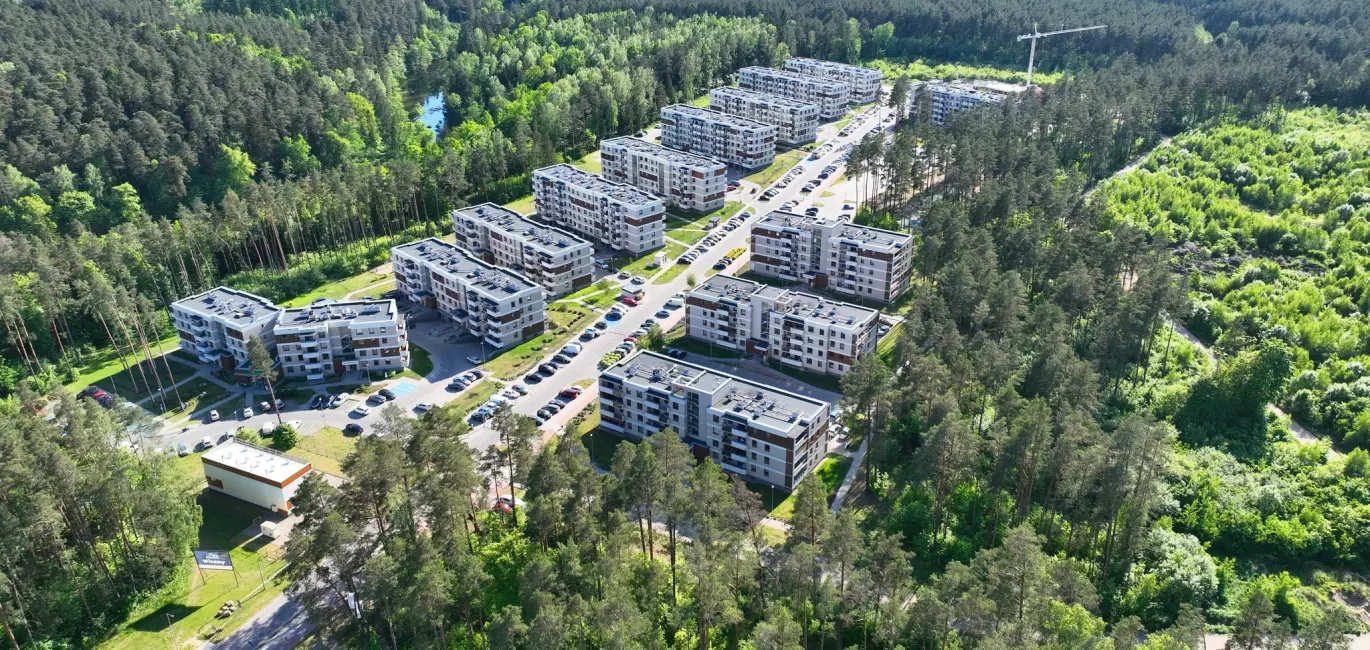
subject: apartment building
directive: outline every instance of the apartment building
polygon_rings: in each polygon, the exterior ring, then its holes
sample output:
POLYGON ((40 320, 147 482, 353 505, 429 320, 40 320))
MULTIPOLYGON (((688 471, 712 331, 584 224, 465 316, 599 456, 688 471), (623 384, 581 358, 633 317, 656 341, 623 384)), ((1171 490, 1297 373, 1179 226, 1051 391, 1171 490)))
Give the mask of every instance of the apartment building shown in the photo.
POLYGON ((602 141, 600 147, 603 176, 610 181, 632 185, 644 191, 661 197, 665 204, 684 210, 705 213, 724 207, 727 186, 726 165, 717 160, 673 149, 634 137, 620 137, 602 141))
POLYGON ((803 74, 846 83, 850 86, 850 102, 854 104, 863 104, 877 101, 881 90, 882 74, 879 70, 841 63, 802 57, 790 57, 785 62, 784 67, 789 70, 803 74))
POLYGON ((352 371, 381 372, 401 371, 409 366, 410 356, 406 325, 393 300, 363 300, 341 301, 322 299, 305 307, 284 309, 273 328, 283 376, 314 381, 352 371))
POLYGON ((692 447, 696 457, 710 457, 727 472, 791 492, 801 479, 823 462, 828 442, 830 404, 647 351, 640 351, 605 369, 599 377, 601 426, 638 441, 671 427, 692 447))
POLYGON ((687 335, 725 349, 762 355, 769 359, 805 371, 839 376, 848 371, 859 357, 874 352, 878 337, 879 314, 876 310, 784 289, 726 275, 714 275, 687 293, 687 335))
POLYGON ((259 337, 270 351, 275 347, 272 329, 282 310, 266 298, 222 286, 178 301, 171 305, 172 320, 178 332, 180 348, 203 363, 217 365, 224 370, 241 373, 248 370, 247 342, 254 336, 259 337))
POLYGON ((751 269, 759 274, 795 281, 805 281, 816 287, 847 296, 882 302, 892 302, 909 287, 913 241, 909 234, 850 224, 846 220, 803 216, 775 210, 753 224, 751 230, 751 269))
POLYGON ((452 217, 456 244, 491 264, 512 269, 541 285, 550 297, 558 297, 588 286, 593 280, 593 247, 589 242, 563 230, 535 223, 517 212, 492 203, 453 210, 452 217))
POLYGON ((639 254, 663 247, 665 242, 664 205, 661 200, 633 186, 609 181, 598 175, 583 171, 566 163, 535 170, 533 174, 533 192, 537 212, 543 219, 563 226, 613 249, 639 254))
POLYGON ((397 289, 409 298, 439 312, 447 319, 497 349, 509 348, 541 333, 546 325, 545 292, 541 286, 522 275, 489 264, 454 245, 434 237, 391 248, 391 253, 397 289))
POLYGON ((1000 103, 1007 97, 1002 94, 972 87, 954 84, 934 83, 927 83, 932 101, 931 113, 933 121, 940 125, 944 124, 946 119, 954 112, 971 108, 987 103, 1000 103))
POLYGON ((776 142, 792 147, 816 141, 821 108, 816 104, 800 101, 777 95, 760 93, 735 87, 721 87, 710 90, 710 109, 776 126, 776 142))
POLYGON ((769 166, 774 159, 777 130, 775 126, 717 111, 684 104, 663 107, 660 112, 662 143, 671 148, 711 157, 742 169, 756 169, 769 166))
POLYGON ((804 102, 816 104, 820 107, 820 118, 826 120, 839 118, 847 112, 851 96, 851 87, 846 83, 803 74, 789 70, 750 66, 738 70, 740 88, 762 93, 777 95, 804 102))

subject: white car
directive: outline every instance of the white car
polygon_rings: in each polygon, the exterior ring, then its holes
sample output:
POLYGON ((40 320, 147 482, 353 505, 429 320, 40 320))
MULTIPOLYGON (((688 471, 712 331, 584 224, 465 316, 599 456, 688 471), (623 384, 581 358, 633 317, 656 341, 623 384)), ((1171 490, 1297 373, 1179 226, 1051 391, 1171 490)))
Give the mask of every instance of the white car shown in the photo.
POLYGON ((469 356, 464 359, 474 365, 478 365, 483 362, 479 357, 472 355, 474 356, 469 356))
POLYGON ((248 419, 254 416, 254 410, 250 407, 246 407, 242 409, 242 419, 248 419))
POLYGON ((182 442, 177 445, 176 449, 178 456, 182 457, 186 456, 190 454, 190 449, 186 443, 182 442))
POLYGON ((214 447, 214 442, 211 437, 205 436, 200 440, 199 445, 200 448, 207 449, 214 447))
POLYGON ((302 426, 302 421, 298 420, 292 420, 285 423, 298 433, 302 426))
POLYGON ((364 405, 359 405, 353 409, 352 413, 359 416, 367 416, 370 412, 370 408, 364 405))
POLYGON ((210 410, 209 417, 212 422, 217 422, 221 418, 217 410, 210 410))
POLYGON ((433 408, 433 404, 430 402, 421 402, 414 407, 414 411, 421 413, 425 412, 433 408))

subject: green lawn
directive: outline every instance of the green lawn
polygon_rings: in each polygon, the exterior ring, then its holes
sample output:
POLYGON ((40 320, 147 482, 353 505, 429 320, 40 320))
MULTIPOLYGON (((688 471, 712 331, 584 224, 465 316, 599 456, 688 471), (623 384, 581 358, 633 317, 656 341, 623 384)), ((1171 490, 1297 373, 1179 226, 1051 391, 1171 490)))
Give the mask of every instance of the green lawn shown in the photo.
POLYGON ((901 321, 893 326, 877 343, 876 351, 880 359, 885 362, 889 363, 900 335, 905 323, 901 321))
POLYGON ((835 392, 841 392, 840 377, 831 375, 797 369, 789 365, 774 361, 768 360, 767 363, 770 367, 780 371, 789 376, 819 388, 835 392))
POLYGON ((550 305, 547 310, 548 318, 550 322, 548 331, 513 348, 506 350, 491 358, 482 366, 497 377, 508 379, 513 379, 531 367, 552 349, 559 348, 593 321, 595 315, 589 308, 573 304, 561 302, 550 305))
POLYGON ((596 407, 594 417, 597 423, 595 427, 584 426, 581 439, 587 450, 593 463, 598 467, 607 470, 611 468, 613 457, 619 445, 635 443, 615 433, 598 427, 599 412, 596 407))
MULTIPOLYGON (((234 393, 216 383, 203 378, 197 378, 178 388, 179 393, 185 404, 184 408, 175 408, 174 404, 168 403, 170 410, 159 413, 157 406, 151 403, 146 405, 152 413, 161 415, 171 422, 187 417, 196 411, 224 399, 234 393)), ((230 414, 221 411, 221 416, 230 416, 230 414)), ((174 400, 174 395, 170 398, 174 400)))
POLYGON ((669 222, 674 223, 676 227, 686 227, 701 230, 705 230, 711 218, 718 217, 720 225, 728 219, 739 212, 743 206, 742 202, 728 201, 725 205, 714 211, 702 214, 682 212, 674 209, 668 209, 666 213, 669 222))
POLYGON ((561 301, 581 299, 609 289, 614 286, 613 282, 608 279, 600 279, 589 286, 559 299, 561 301))
MULTIPOLYGON (((78 375, 75 380, 65 386, 74 392, 123 372, 125 368, 115 350, 108 348, 103 348, 96 353, 85 355, 84 364, 78 370, 78 375)), ((171 351, 179 348, 179 337, 174 334, 159 341, 149 341, 149 346, 155 354, 157 350, 171 351)), ((137 362, 143 357, 139 354, 126 356, 123 362, 131 365, 137 362)))
POLYGON ((587 172, 598 174, 602 174, 602 163, 600 157, 600 152, 596 150, 571 163, 576 167, 587 172))
POLYGON ((418 379, 422 378, 434 370, 434 365, 427 350, 411 341, 409 344, 410 348, 411 359, 409 367, 399 374, 400 376, 418 379))
POLYGON ((685 264, 672 263, 667 269, 653 280, 653 285, 661 285, 668 284, 681 274, 687 271, 691 265, 685 264))
POLYGON ((448 407, 455 409, 464 417, 505 387, 502 382, 492 379, 478 382, 474 388, 469 388, 456 399, 449 403, 448 407))
MULTIPOLYGON (((788 521, 793 514, 794 504, 794 497, 792 493, 787 493, 767 485, 756 483, 748 483, 748 487, 762 497, 763 505, 773 518, 788 521)), ((815 475, 824 483, 829 503, 836 492, 851 465, 851 458, 835 454, 829 454, 815 471, 815 475)))
POLYGON ((692 246, 708 235, 707 231, 691 228, 677 228, 668 230, 665 233, 666 237, 680 242, 688 246, 692 246))
POLYGON ((746 356, 742 353, 716 346, 712 346, 706 341, 684 336, 666 341, 667 346, 677 348, 693 354, 718 358, 727 358, 734 359, 746 356))
POLYGON ((665 264, 674 264, 675 259, 686 252, 687 248, 674 242, 667 241, 664 248, 651 251, 637 258, 629 256, 615 257, 610 266, 619 271, 626 271, 632 275, 641 275, 648 278, 654 272, 645 268, 652 263, 657 253, 665 252, 665 264))
POLYGON ((268 511, 210 490, 204 490, 198 498, 203 514, 198 548, 208 550, 229 550, 235 571, 196 571, 192 558, 188 557, 176 578, 132 612, 127 622, 117 628, 112 638, 98 646, 105 650, 134 650, 172 648, 199 640, 221 640, 248 620, 255 612, 278 596, 287 585, 283 579, 269 580, 282 566, 279 547, 262 545, 263 539, 249 539, 241 534, 257 517, 268 516, 268 511), (241 601, 241 608, 227 620, 216 617, 219 607, 229 600, 241 601))
POLYGON ((342 461, 356 448, 356 437, 347 435, 339 429, 329 426, 325 426, 312 435, 301 435, 296 447, 285 453, 310 461, 315 469, 344 477, 341 467, 342 461))
POLYGON ((530 194, 505 204, 505 207, 525 215, 529 215, 535 212, 534 197, 530 194))
POLYGON ((173 357, 166 359, 165 365, 162 359, 154 359, 154 363, 150 364, 145 361, 127 370, 123 370, 93 383, 99 387, 116 394, 129 401, 135 402, 158 393, 159 379, 169 401, 175 400, 175 392, 172 388, 172 384, 188 379, 196 373, 198 368, 182 363, 173 357))
POLYGON ((770 276, 756 273, 750 271, 750 263, 738 274, 738 277, 748 280, 775 287, 786 288, 794 286, 799 283, 793 282, 770 276))
POLYGON ((795 165, 804 159, 807 153, 801 150, 792 150, 787 152, 777 153, 773 162, 770 166, 746 176, 743 180, 754 183, 763 187, 767 187, 780 178, 795 165))
POLYGON ((375 284, 389 282, 388 285, 376 287, 374 291, 366 291, 366 295, 377 296, 394 288, 393 276, 389 274, 379 274, 368 271, 361 274, 326 284, 312 291, 282 303, 285 307, 296 307, 306 305, 320 298, 343 299, 347 294, 358 291, 375 284))

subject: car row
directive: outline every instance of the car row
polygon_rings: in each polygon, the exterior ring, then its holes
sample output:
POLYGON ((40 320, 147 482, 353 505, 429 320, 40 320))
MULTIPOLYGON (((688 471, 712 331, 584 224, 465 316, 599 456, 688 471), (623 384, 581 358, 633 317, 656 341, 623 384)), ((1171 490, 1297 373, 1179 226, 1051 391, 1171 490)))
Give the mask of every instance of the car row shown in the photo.
POLYGON ((446 388, 450 391, 460 391, 474 383, 484 376, 484 371, 477 369, 472 369, 452 379, 448 384, 446 388))
POLYGON ((537 423, 541 424, 545 422, 577 398, 584 390, 577 386, 570 386, 558 393, 558 396, 537 411, 534 418, 537 423))

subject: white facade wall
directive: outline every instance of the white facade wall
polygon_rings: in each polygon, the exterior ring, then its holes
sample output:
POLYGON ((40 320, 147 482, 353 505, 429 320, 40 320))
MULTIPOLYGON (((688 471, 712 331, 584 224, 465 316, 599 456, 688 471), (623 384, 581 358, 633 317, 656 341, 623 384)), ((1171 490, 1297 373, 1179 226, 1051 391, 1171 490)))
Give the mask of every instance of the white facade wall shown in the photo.
POLYGON ((837 119, 847 112, 851 94, 850 86, 845 83, 785 70, 752 66, 739 69, 739 87, 756 92, 778 95, 796 100, 820 105, 820 118, 827 120, 837 119))
POLYGON ((568 232, 535 223, 520 214, 496 204, 486 203, 452 211, 452 220, 457 245, 483 258, 486 262, 515 270, 541 285, 550 297, 559 297, 588 286, 593 280, 593 246, 587 241, 568 232))
POLYGON ((851 89, 851 104, 861 104, 875 102, 879 97, 882 81, 882 73, 875 69, 841 63, 801 57, 791 57, 785 61, 785 68, 800 73, 847 83, 851 89))
POLYGON ((743 169, 755 169, 769 166, 774 159, 777 128, 771 125, 704 108, 681 104, 661 108, 661 123, 662 143, 667 147, 713 158, 743 169))
POLYGON ((538 214, 544 219, 563 226, 614 249, 637 255, 665 246, 664 205, 662 201, 629 185, 611 182, 597 175, 582 171, 569 165, 557 165, 533 171, 534 199, 538 214))
POLYGON ((710 109, 772 125, 777 128, 776 142, 792 147, 816 141, 821 109, 817 104, 799 101, 776 95, 770 95, 732 87, 720 87, 710 91, 710 109))
POLYGON ((660 197, 667 204, 684 210, 705 213, 724 207, 727 186, 726 165, 720 161, 672 149, 636 138, 622 137, 601 141, 601 161, 604 178, 614 182, 628 184, 660 197))
POLYGON ((845 296, 883 302, 892 302, 909 287, 912 255, 912 237, 907 234, 848 224, 843 220, 830 220, 776 211, 751 224, 751 269, 759 274, 795 281, 804 281, 845 296))
POLYGON ((495 349, 509 348, 541 333, 546 326, 545 295, 541 286, 518 274, 492 266, 451 244, 435 238, 391 248, 391 256, 397 288, 411 300, 437 310, 449 321, 463 328, 495 349))
POLYGON ((248 361, 247 341, 254 336, 259 337, 270 352, 275 347, 272 328, 281 309, 265 298, 225 287, 220 287, 177 301, 171 307, 172 321, 178 331, 180 348, 203 363, 216 365, 225 370, 245 369, 248 361))

